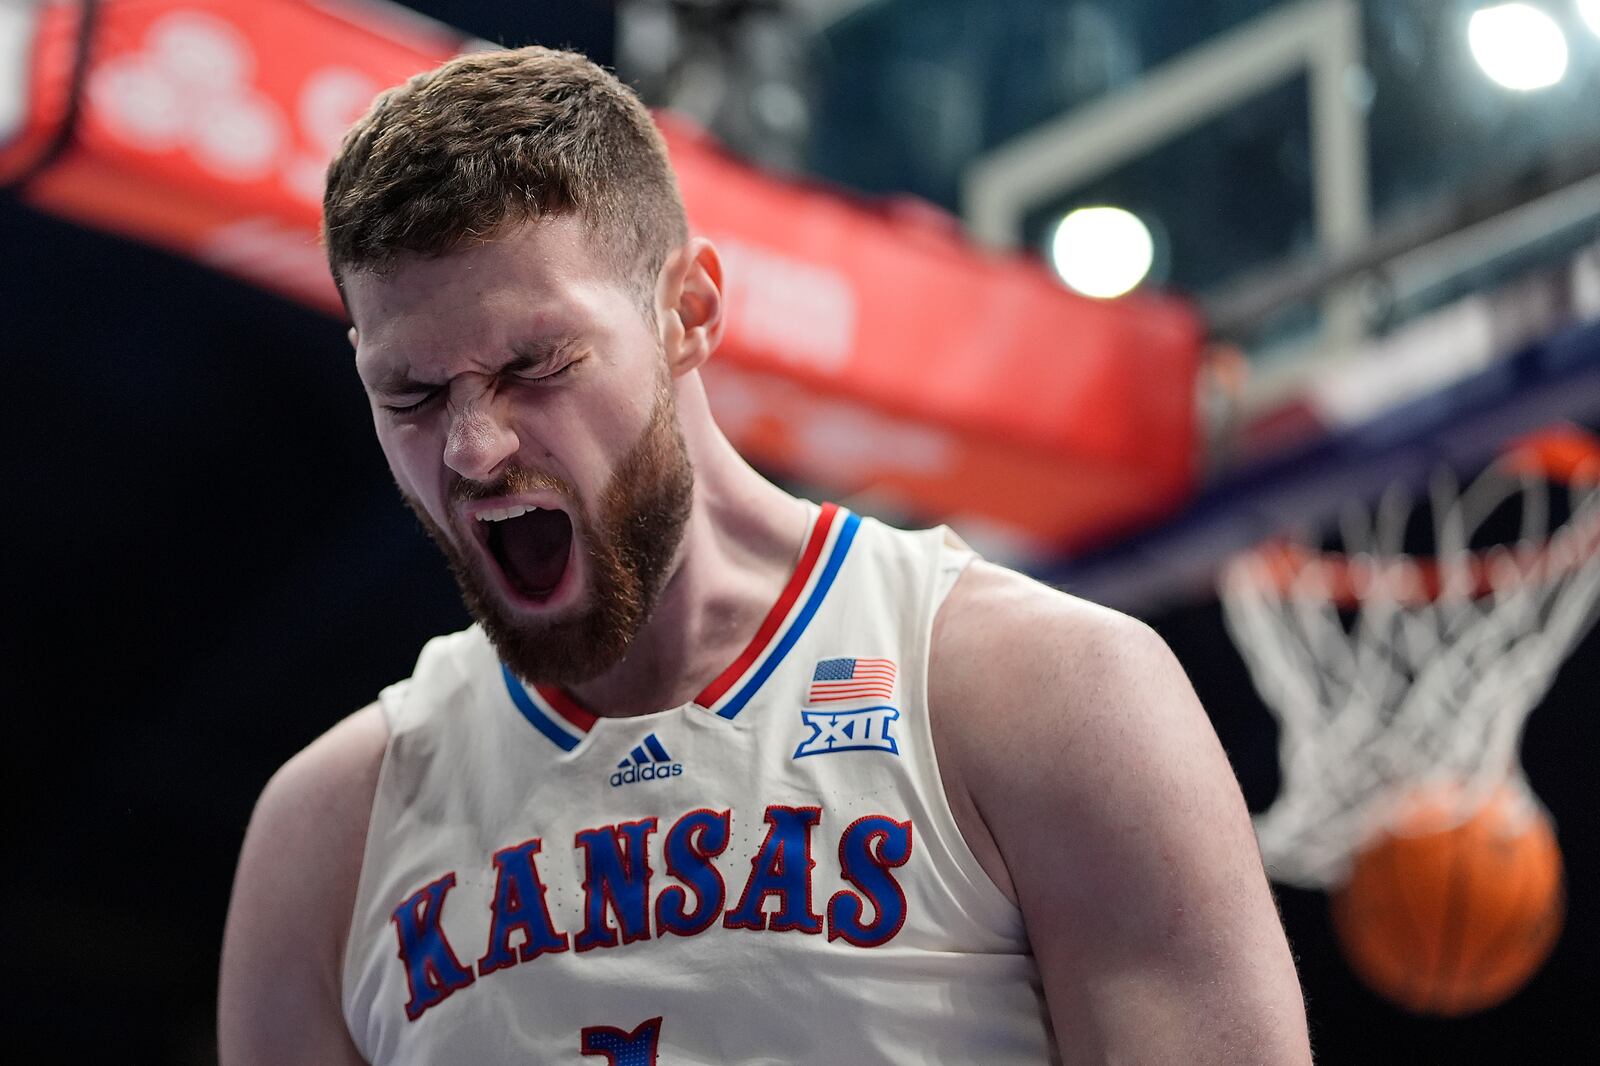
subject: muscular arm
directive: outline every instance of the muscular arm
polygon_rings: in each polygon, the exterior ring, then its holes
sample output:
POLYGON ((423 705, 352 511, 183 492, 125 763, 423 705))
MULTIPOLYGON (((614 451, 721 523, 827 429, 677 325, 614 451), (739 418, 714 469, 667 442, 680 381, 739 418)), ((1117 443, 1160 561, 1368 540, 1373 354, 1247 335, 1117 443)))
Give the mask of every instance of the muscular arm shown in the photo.
POLYGON ((931 679, 937 740, 953 807, 975 853, 1022 910, 1065 1063, 1278 1065, 1311 1062, 1299 983, 1261 866, 1249 818, 1225 755, 1185 676, 1163 641, 1141 623, 980 563, 963 575, 937 621, 931 679))
POLYGON ((354 901, 367 826, 388 730, 375 704, 344 720, 285 765, 266 786, 251 820, 237 870, 223 943, 218 1013, 220 1056, 223 1066, 277 1066, 361 1064, 342 1017, 340 980, 343 950, 354 901))

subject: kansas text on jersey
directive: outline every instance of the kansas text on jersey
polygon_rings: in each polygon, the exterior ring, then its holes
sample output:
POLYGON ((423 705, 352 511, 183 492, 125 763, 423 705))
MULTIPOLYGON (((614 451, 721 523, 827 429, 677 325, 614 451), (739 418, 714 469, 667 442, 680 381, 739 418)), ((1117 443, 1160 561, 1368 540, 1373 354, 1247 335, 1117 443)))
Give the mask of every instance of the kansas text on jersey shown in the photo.
POLYGON ((826 896, 825 916, 816 909, 813 848, 822 809, 769 805, 762 816, 767 829, 759 851, 748 860, 749 874, 730 909, 727 880, 717 861, 732 839, 732 811, 695 809, 678 816, 654 848, 659 819, 652 817, 577 831, 573 845, 583 853, 583 926, 574 935, 557 927, 546 901, 547 890, 537 864, 543 843, 538 837, 495 851, 488 945, 472 967, 465 965, 441 927, 441 913, 458 877, 454 870, 422 887, 398 905, 392 914, 410 992, 404 1009, 411 1020, 476 979, 550 953, 616 947, 662 935, 695 936, 713 928, 819 934, 860 947, 874 947, 891 941, 906 921, 906 896, 891 872, 908 861, 912 851, 912 824, 881 815, 860 816, 838 835, 836 847, 845 888, 826 896), (668 885, 652 885, 653 871, 665 869, 668 885))

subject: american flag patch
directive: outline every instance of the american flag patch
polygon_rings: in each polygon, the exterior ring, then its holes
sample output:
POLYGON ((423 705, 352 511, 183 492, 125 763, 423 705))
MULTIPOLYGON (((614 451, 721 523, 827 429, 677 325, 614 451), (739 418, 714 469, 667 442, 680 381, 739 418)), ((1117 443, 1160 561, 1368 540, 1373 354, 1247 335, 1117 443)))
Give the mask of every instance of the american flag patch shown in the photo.
POLYGON ((896 667, 892 660, 877 658, 832 658, 819 661, 816 665, 808 692, 807 703, 815 703, 863 698, 890 699, 893 695, 896 667))

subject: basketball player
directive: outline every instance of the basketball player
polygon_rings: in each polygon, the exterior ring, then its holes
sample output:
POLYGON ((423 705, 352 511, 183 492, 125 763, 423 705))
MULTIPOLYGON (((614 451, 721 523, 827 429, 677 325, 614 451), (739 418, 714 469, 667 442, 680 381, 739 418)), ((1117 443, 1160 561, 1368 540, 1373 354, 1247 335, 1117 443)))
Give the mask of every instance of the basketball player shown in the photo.
MULTIPOLYGON (((725 329, 724 270, 711 242, 690 236, 660 136, 631 92, 580 56, 534 48, 464 56, 383 95, 349 135, 328 174, 325 241, 354 324, 355 360, 394 479, 451 564, 478 624, 427 644, 412 675, 294 757, 266 786, 242 849, 223 952, 219 1031, 225 1064, 606 1062, 620 1066, 732 1063, 1309 1063, 1299 986, 1235 781, 1208 721, 1171 654, 1146 626, 981 561, 946 531, 906 532, 785 494, 746 465, 715 426, 699 375, 725 329)), ((963 307, 928 308, 965 330, 963 307)))

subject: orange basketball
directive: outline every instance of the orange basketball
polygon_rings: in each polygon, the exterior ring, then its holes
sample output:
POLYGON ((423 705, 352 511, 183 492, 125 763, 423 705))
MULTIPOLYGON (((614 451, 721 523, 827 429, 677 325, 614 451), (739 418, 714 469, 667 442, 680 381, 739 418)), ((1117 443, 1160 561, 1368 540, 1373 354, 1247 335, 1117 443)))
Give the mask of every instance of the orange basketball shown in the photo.
POLYGON ((1521 789, 1503 788, 1466 821, 1450 816, 1441 792, 1416 797, 1392 829, 1356 855, 1348 882, 1333 894, 1332 911, 1336 934, 1353 969, 1380 994, 1415 1012, 1458 1017, 1505 1001, 1530 979, 1554 948, 1565 912, 1561 861, 1551 822, 1531 796, 1521 789))

